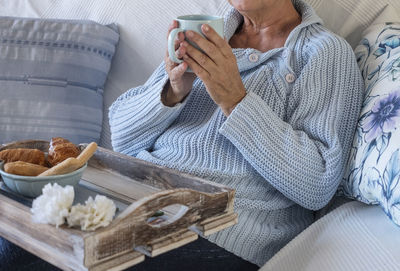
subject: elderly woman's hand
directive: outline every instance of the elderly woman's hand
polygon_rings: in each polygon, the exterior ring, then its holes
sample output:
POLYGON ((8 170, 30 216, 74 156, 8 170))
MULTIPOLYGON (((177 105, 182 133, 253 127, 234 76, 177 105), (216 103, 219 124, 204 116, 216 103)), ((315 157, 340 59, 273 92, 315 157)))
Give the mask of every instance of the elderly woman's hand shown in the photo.
MULTIPOLYGON (((162 97, 162 101, 165 105, 170 106, 174 106, 175 104, 180 102, 187 96, 191 89, 195 76, 193 73, 185 73, 188 67, 188 64, 184 62, 180 64, 174 62, 169 58, 168 49, 165 58, 166 71, 167 71, 169 77, 169 81, 165 87, 163 91, 162 97)), ((186 48, 179 46, 184 39, 184 34, 180 32, 175 41, 175 48, 178 58, 181 58, 186 52, 186 48)), ((167 37, 173 29, 178 27, 178 23, 175 19, 169 27, 167 37)))
POLYGON ((204 83, 210 96, 220 107, 225 115, 229 116, 232 111, 236 106, 247 94, 238 70, 236 59, 229 44, 221 37, 208 25, 202 25, 202 31, 207 38, 206 40, 199 34, 193 31, 186 31, 186 38, 198 45, 205 53, 203 53, 184 40, 180 46, 186 49, 186 54, 182 55, 184 60, 194 72, 204 83))

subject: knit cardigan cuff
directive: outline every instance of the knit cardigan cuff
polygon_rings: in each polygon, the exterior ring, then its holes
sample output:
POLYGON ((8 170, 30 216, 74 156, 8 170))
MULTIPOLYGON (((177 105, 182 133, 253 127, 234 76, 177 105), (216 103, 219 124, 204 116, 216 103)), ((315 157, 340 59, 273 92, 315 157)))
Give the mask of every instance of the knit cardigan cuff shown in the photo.
MULTIPOLYGON (((272 168, 282 168, 282 165, 293 162, 286 159, 290 159, 284 149, 287 128, 283 122, 263 100, 255 93, 249 92, 245 97, 235 108, 228 117, 219 130, 219 133, 226 137, 242 154, 249 163, 265 178, 276 188, 290 199, 298 203, 300 202, 296 195, 300 194, 298 190, 297 184, 290 182, 296 179, 291 170, 285 168, 278 171, 272 168)), ((298 157, 294 157, 294 161, 298 160, 298 157)), ((307 184, 302 185, 307 187, 307 184)))
POLYGON ((269 106, 256 94, 250 91, 234 109, 220 128, 219 132, 227 138, 233 143, 238 143, 243 142, 246 138, 255 136, 252 132, 256 133, 260 129, 260 125, 262 125, 262 131, 265 132, 267 128, 270 133, 275 133, 274 137, 278 138, 281 136, 278 131, 282 131, 279 127, 280 120, 269 106), (270 127, 265 127, 265 120, 269 120, 270 127))

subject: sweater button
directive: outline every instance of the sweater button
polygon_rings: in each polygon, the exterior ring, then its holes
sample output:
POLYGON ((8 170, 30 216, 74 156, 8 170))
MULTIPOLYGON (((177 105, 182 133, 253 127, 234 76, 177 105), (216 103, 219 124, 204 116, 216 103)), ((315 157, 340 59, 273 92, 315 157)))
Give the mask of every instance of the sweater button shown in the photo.
POLYGON ((288 74, 287 74, 285 78, 288 83, 291 83, 295 81, 295 75, 290 73, 288 74))
POLYGON ((255 53, 253 53, 249 55, 249 61, 255 63, 253 62, 257 62, 259 58, 259 56, 255 53))

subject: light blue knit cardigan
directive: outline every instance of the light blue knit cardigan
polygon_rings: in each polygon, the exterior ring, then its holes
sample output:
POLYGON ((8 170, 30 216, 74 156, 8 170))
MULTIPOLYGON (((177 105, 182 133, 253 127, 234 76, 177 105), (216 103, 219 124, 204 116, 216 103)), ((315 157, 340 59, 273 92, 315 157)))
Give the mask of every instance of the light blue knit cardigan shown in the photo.
MULTIPOLYGON (((343 39, 326 30, 312 8, 300 0, 294 0, 295 7, 302 15, 302 23, 292 31, 283 47, 263 53, 254 49, 233 49, 244 84, 247 90, 247 95, 227 118, 208 95, 202 82, 198 78, 194 83, 191 92, 184 102, 173 107, 165 107, 160 100, 160 94, 168 79, 163 63, 144 85, 131 89, 117 99, 110 108, 109 114, 113 148, 117 151, 164 166, 199 176, 236 189, 235 209, 239 215, 239 221, 237 225, 211 236, 210 240, 245 259, 259 265, 264 264, 269 258, 313 221, 313 211, 324 207, 334 195, 342 176, 351 144, 362 100, 363 84, 352 49, 343 39)), ((240 14, 232 9, 227 15, 225 22, 225 36, 230 38, 243 20, 240 14)))

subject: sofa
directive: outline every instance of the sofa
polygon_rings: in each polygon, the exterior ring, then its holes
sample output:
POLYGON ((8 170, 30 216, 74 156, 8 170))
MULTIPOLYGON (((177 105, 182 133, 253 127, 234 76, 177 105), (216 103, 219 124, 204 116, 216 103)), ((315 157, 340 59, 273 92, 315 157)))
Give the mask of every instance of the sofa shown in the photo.
MULTIPOLYGON (((103 25, 116 24, 119 36, 102 93, 102 108, 95 112, 102 114, 101 123, 97 140, 100 146, 111 149, 110 134, 108 120, 108 109, 112 102, 128 89, 143 84, 163 59, 166 49, 166 33, 169 22, 178 15, 189 14, 208 14, 223 15, 230 7, 227 0, 210 0, 206 1, 196 0, 139 0, 133 1, 123 0, 0 0, 0 16, 78 20, 91 20, 103 25)), ((400 241, 400 227, 394 224, 382 211, 378 204, 370 205, 336 196, 328 206, 315 215, 319 219, 286 246, 260 269, 263 270, 400 270, 400 253, 397 247, 400 241)), ((400 15, 400 1, 396 0, 306 0, 323 20, 327 28, 346 39, 354 49, 362 39, 363 31, 386 10, 385 16, 400 15)))

